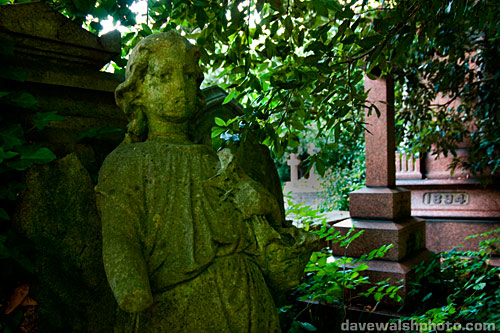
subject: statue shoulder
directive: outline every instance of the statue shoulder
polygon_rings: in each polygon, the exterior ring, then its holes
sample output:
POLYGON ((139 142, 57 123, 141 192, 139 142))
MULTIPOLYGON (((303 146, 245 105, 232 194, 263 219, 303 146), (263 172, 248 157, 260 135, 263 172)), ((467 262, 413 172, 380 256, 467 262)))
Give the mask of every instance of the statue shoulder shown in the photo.
POLYGON ((99 171, 99 182, 106 178, 124 177, 126 175, 130 174, 131 178, 135 174, 141 169, 145 159, 148 154, 145 145, 141 143, 133 143, 135 144, 121 145, 119 146, 110 153, 105 159, 99 171))

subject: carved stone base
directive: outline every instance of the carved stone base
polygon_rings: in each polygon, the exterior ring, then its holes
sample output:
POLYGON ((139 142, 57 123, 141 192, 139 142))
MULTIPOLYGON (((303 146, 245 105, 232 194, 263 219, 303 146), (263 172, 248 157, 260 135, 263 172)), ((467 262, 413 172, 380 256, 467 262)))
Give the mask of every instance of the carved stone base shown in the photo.
POLYGON ((366 187, 350 193, 350 204, 349 208, 351 217, 355 219, 357 218, 374 219, 395 219, 407 217, 411 215, 411 195, 409 191, 396 187, 392 188, 384 187, 366 187))
MULTIPOLYGON (((392 285, 404 285, 398 292, 398 295, 402 297, 404 304, 408 304, 410 300, 406 297, 409 291, 410 291, 409 284, 415 277, 415 265, 429 258, 429 252, 426 250, 421 250, 418 254, 400 262, 387 261, 381 260, 374 260, 366 262, 370 268, 362 272, 362 274, 369 277, 369 281, 373 283, 386 280, 388 278, 390 279, 389 283, 392 285)), ((404 305, 386 296, 382 301, 383 304, 394 305, 400 306, 404 305)), ((349 291, 354 293, 353 296, 363 290, 356 289, 355 291, 349 291)), ((367 289, 373 285, 369 284, 363 289, 367 289)), ((348 297, 351 295, 345 295, 348 297)))
POLYGON ((396 221, 386 220, 362 220, 350 219, 342 221, 334 225, 335 230, 340 231, 343 236, 354 226, 356 231, 364 230, 364 233, 350 244, 347 249, 341 247, 337 244, 330 245, 334 254, 339 255, 355 257, 359 257, 364 254, 368 254, 373 250, 379 248, 383 245, 395 244, 393 248, 389 250, 383 258, 385 260, 398 261, 406 257, 414 254, 425 248, 425 221, 418 218, 410 217, 405 219, 396 221))

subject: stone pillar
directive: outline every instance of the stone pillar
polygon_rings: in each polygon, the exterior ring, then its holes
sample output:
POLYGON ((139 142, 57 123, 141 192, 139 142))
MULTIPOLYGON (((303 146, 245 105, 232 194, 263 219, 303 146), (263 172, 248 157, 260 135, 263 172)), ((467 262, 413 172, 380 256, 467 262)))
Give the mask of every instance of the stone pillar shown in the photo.
MULTIPOLYGON (((394 244, 393 248, 387 252, 386 256, 379 260, 369 262, 370 269, 367 273, 374 282, 390 277, 393 283, 403 279, 405 286, 411 271, 411 267, 426 255, 425 246, 425 220, 411 217, 411 202, 410 191, 395 187, 395 144, 394 121, 394 87, 392 79, 384 77, 373 80, 365 77, 365 89, 368 93, 367 103, 375 105, 381 115, 379 117, 374 108, 368 109, 365 116, 366 128, 366 187, 350 193, 350 218, 334 225, 335 229, 344 234, 353 226, 358 230, 365 229, 364 234, 350 244, 347 250, 336 245, 332 246, 333 254, 358 257, 384 245, 394 244)), ((406 295, 406 287, 401 290, 401 296, 406 295)))

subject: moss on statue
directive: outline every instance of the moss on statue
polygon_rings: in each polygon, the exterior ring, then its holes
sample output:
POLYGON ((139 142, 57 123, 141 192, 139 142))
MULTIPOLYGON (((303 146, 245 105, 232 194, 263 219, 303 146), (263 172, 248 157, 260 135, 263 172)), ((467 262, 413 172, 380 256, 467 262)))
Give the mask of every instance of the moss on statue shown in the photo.
POLYGON ((205 103, 199 88, 203 75, 198 65, 198 51, 187 40, 173 32, 150 35, 134 48, 127 66, 126 80, 116 91, 117 102, 131 120, 125 142, 107 157, 99 173, 97 202, 101 213, 103 238, 103 258, 107 277, 121 311, 115 326, 116 331, 173 331, 274 332, 280 330, 277 311, 270 290, 283 291, 298 283, 316 240, 315 236, 294 227, 286 227, 282 211, 282 198, 269 191, 267 186, 247 174, 242 166, 242 159, 228 150, 216 154, 210 146, 193 143, 189 125, 205 103))

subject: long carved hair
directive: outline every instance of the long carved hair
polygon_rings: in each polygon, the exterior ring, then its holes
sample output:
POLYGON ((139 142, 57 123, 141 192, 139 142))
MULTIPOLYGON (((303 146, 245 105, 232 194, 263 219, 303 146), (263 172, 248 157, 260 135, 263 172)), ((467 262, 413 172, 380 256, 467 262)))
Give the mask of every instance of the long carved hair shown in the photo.
MULTIPOLYGON (((174 47, 174 43, 181 43, 185 45, 185 52, 193 57, 197 63, 199 59, 199 49, 191 44, 188 40, 172 30, 168 32, 154 34, 145 38, 135 46, 130 55, 126 68, 125 81, 118 86, 115 91, 115 97, 116 103, 122 110, 129 121, 125 138, 122 144, 126 144, 145 141, 148 133, 148 120, 142 105, 138 102, 141 100, 139 86, 144 79, 149 69, 149 61, 155 48, 159 44, 163 44, 172 45, 168 49, 172 51, 182 49, 174 47)), ((196 76, 198 85, 197 102, 197 110, 199 111, 203 109, 205 105, 205 99, 199 87, 204 78, 202 70, 198 65, 199 70, 196 76)), ((185 54, 179 54, 179 57, 185 57, 185 54)))

